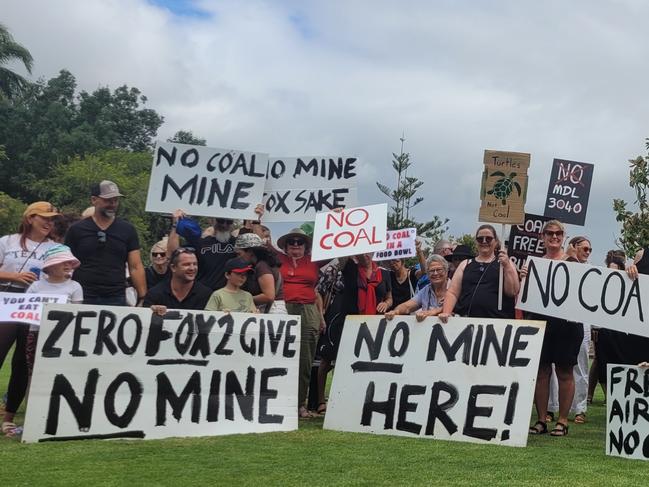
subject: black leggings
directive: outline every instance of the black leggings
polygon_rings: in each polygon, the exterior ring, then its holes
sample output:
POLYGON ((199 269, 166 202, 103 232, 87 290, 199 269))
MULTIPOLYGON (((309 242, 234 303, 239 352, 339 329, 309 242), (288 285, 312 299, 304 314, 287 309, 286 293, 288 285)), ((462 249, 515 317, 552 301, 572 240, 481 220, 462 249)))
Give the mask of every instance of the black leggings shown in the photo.
POLYGON ((1 369, 7 354, 15 342, 15 348, 11 365, 11 373, 7 391, 6 411, 10 413, 16 413, 25 396, 28 383, 28 371, 26 355, 26 349, 27 337, 29 330, 29 325, 24 324, 4 323, 0 325, 0 369, 1 369))

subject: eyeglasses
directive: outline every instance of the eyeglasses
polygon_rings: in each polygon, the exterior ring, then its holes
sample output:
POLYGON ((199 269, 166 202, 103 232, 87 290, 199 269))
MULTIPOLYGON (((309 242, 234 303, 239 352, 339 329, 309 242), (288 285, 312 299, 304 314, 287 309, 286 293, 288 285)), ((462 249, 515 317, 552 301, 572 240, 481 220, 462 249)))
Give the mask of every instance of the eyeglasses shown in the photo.
POLYGON ((552 231, 546 230, 545 232, 544 230, 544 235, 550 237, 560 237, 564 235, 564 231, 561 230, 557 231, 552 231))
POLYGON ((150 254, 154 257, 164 257, 166 256, 166 252, 153 252, 150 254))
POLYGON ((590 247, 579 247, 577 248, 585 252, 590 253, 591 253, 593 249, 590 247))
POLYGON ((225 219, 217 218, 215 221, 220 224, 225 224, 229 225, 233 224, 233 220, 231 219, 225 219))
POLYGON ((485 243, 489 244, 490 243, 494 240, 494 237, 492 236, 477 236, 476 239, 477 242, 482 244, 485 243))
POLYGON ((97 239, 99 244, 101 244, 101 246, 105 245, 107 241, 107 234, 103 231, 97 231, 97 239))
POLYGON ((428 274, 434 275, 443 274, 447 271, 443 268, 431 268, 433 269, 428 269, 428 274))
POLYGON ((303 239, 295 238, 293 239, 287 239, 287 244, 289 245, 300 246, 305 244, 305 242, 303 239))

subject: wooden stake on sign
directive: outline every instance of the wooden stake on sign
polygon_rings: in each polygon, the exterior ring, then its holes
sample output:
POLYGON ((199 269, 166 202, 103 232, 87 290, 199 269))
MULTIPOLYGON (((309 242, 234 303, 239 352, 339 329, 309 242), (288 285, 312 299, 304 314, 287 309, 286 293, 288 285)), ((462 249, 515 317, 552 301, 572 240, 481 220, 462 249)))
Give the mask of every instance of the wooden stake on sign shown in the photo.
MULTIPOLYGON (((498 301, 498 311, 502 311, 503 292, 504 284, 504 269, 502 264, 500 264, 499 269, 499 278, 498 301)), ((505 228, 505 224, 501 224, 501 237, 504 241, 505 228)), ((496 259, 498 259, 500 255, 496 255, 496 259)))

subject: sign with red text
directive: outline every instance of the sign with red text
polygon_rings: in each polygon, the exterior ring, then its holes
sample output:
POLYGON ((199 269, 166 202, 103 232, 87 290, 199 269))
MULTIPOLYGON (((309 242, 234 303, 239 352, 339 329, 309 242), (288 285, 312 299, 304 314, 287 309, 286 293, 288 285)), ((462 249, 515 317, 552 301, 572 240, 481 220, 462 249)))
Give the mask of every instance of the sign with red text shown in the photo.
POLYGON ((68 295, 48 294, 24 294, 0 292, 0 325, 3 323, 22 323, 34 326, 39 326, 41 319, 41 313, 43 305, 47 303, 67 303, 68 295))
POLYGON ((593 175, 594 164, 557 159, 554 159, 547 194, 544 215, 552 219, 557 219, 564 223, 584 226, 591 184, 593 175))
POLYGON ((506 224, 519 224, 523 223, 525 213, 524 208, 527 192, 528 177, 527 173, 530 163, 530 154, 526 153, 485 150, 483 159, 484 167, 480 192, 481 204, 479 211, 479 221, 506 224))
POLYGON ((600 327, 642 336, 649 337, 649 322, 646 304, 649 298, 649 276, 640 274, 636 280, 631 280, 624 271, 559 260, 530 257, 527 262, 528 274, 522 283, 516 307, 521 310, 555 317, 579 323, 586 323, 600 327))
POLYGON ((297 395, 300 340, 300 316, 278 314, 270 315, 183 310, 169 310, 163 317, 153 313, 149 308, 49 304, 44 307, 22 438, 23 442, 41 442, 86 439, 151 439, 297 430, 297 395))
POLYGON ((444 325, 435 317, 429 317, 419 324, 414 316, 398 316, 389 321, 381 316, 348 316, 344 326, 323 428, 333 430, 522 447, 526 445, 532 403, 545 326, 542 321, 465 318, 451 318, 444 325))
POLYGON ((358 158, 349 156, 330 156, 306 157, 292 157, 270 158, 263 202, 265 206, 264 222, 301 222, 314 219, 317 213, 338 208, 353 207, 357 205, 357 180, 358 158))
POLYGON ((153 163, 146 203, 146 211, 151 212, 172 213, 177 209, 183 209, 190 215, 227 218, 256 219, 255 207, 262 202, 268 163, 268 154, 183 144, 158 142, 153 157, 153 163))
POLYGON ((334 258, 374 252, 385 249, 387 230, 387 204, 382 204, 361 207, 344 209, 338 212, 317 213, 315 222, 311 257, 313 261, 329 260, 334 258))
POLYGON ((607 455, 623 457, 632 459, 649 460, 649 369, 626 365, 613 364, 609 363, 607 369, 608 380, 606 385, 607 391, 606 398, 607 412, 606 451, 607 455))
POLYGON ((393 259, 400 259, 412 257, 416 255, 416 228, 405 228, 407 229, 395 230, 388 230, 387 235, 386 248, 382 250, 375 252, 373 261, 381 261, 393 259))

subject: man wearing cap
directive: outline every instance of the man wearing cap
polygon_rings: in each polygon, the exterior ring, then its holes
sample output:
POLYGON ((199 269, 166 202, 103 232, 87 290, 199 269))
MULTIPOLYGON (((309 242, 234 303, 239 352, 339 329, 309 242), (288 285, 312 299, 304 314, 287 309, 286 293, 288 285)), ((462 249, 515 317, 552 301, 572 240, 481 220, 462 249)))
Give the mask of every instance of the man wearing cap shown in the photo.
POLYGON ((168 309, 184 309, 203 310, 212 293, 211 289, 201 283, 197 280, 198 264, 197 258, 193 249, 184 247, 179 247, 171 253, 169 266, 171 273, 171 278, 160 283, 149 290, 145 297, 143 305, 152 309, 157 314, 164 315, 168 309))
POLYGON ((66 235, 65 242, 82 264, 74 273, 74 279, 80 283, 83 289, 85 304, 126 305, 126 290, 125 265, 127 264, 133 285, 138 293, 138 305, 142 301, 146 292, 146 284, 144 268, 141 260, 139 239, 135 228, 129 222, 115 217, 119 204, 119 197, 123 196, 114 182, 105 180, 93 186, 91 193, 91 203, 95 210, 92 216, 84 219, 71 226, 66 235))

